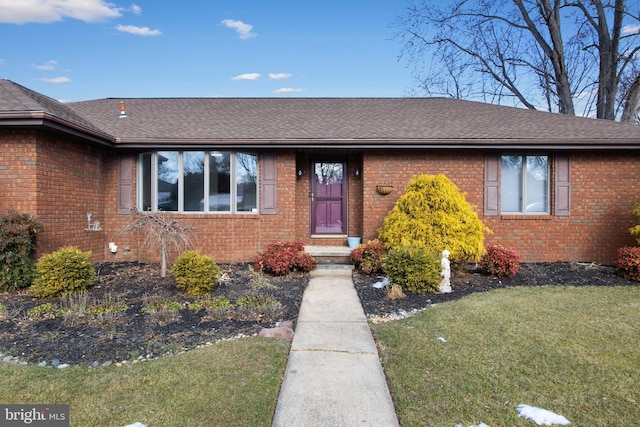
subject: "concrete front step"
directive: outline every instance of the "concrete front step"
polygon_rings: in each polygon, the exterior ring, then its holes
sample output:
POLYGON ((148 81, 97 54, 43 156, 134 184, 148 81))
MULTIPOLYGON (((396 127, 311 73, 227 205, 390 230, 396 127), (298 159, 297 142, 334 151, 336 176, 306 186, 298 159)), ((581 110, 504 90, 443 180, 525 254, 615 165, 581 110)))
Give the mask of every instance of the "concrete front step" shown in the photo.
POLYGON ((318 264, 350 264, 350 259, 351 249, 346 246, 321 246, 311 245, 309 246, 305 246, 305 251, 314 257, 318 264))

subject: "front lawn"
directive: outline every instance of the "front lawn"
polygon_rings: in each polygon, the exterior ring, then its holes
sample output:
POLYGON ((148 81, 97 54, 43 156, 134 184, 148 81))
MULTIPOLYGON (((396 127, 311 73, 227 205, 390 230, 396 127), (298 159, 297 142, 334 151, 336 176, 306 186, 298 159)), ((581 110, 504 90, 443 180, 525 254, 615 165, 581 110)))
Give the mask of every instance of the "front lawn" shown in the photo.
POLYGON ((95 368, 77 366, 61 369, 10 365, 0 362, 0 399, 1 403, 70 404, 70 426, 121 427, 138 421, 149 426, 267 426, 271 424, 289 348, 289 342, 254 337, 221 343, 179 355, 141 363, 95 368))
POLYGON ((574 426, 616 426, 637 425, 640 415, 640 286, 628 287, 549 287, 504 289, 470 296, 461 300, 437 305, 417 316, 400 321, 372 325, 400 422, 404 426, 466 426, 484 423, 490 426, 536 426, 533 422, 519 417, 515 406, 522 404, 540 407, 565 416, 574 426))

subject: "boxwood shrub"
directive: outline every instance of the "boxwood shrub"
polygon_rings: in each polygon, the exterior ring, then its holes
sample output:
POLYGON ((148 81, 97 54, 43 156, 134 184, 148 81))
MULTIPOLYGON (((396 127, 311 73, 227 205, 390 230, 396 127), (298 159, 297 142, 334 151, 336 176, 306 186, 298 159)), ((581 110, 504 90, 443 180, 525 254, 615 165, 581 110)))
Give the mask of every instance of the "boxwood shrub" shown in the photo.
POLYGON ((212 257, 206 255, 202 255, 196 250, 183 252, 174 263, 171 271, 175 276, 177 287, 191 295, 205 295, 211 292, 220 275, 220 269, 215 263, 212 257))
POLYGON ((440 284, 440 257, 430 252, 426 247, 419 245, 406 245, 388 250, 384 260, 384 272, 392 284, 400 285, 404 291, 422 294, 428 292, 437 292, 440 284))
POLYGON ((90 286, 95 276, 95 268, 89 261, 92 252, 83 252, 76 247, 68 246, 60 249, 50 254, 42 256, 36 265, 37 272, 37 276, 30 290, 33 295, 40 298, 50 298, 82 291, 90 286))

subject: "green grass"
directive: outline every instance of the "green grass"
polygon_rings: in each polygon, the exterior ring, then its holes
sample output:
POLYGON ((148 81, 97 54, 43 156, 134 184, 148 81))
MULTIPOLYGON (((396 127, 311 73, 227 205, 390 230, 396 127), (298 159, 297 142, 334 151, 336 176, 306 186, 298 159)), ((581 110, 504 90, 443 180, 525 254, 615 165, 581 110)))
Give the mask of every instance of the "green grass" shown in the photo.
POLYGON ((372 325, 400 422, 404 426, 469 426, 483 422, 491 426, 534 426, 534 422, 518 417, 516 406, 521 403, 544 408, 565 416, 573 426, 617 426, 638 425, 640 413, 640 287, 592 287, 586 288, 545 287, 508 289, 473 295, 461 300, 436 306, 415 317, 396 322, 372 325), (446 338, 446 343, 439 341, 438 337, 446 338))
POLYGON ((71 367, 63 370, 0 364, 0 403, 70 404, 70 426, 124 426, 138 421, 150 426, 267 426, 271 424, 289 349, 289 343, 255 337, 240 340, 224 342, 176 356, 120 367, 112 366, 105 368, 71 367))

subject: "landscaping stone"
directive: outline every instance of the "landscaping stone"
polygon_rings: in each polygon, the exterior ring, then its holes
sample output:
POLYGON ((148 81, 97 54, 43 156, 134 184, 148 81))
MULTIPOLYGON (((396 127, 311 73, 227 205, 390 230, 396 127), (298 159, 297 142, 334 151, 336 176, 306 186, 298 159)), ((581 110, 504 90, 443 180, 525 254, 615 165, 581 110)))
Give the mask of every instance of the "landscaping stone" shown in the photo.
POLYGON ((270 328, 264 328, 257 334, 261 337, 270 338, 274 338, 283 341, 292 341, 294 333, 292 321, 286 321, 278 323, 280 325, 270 328))

